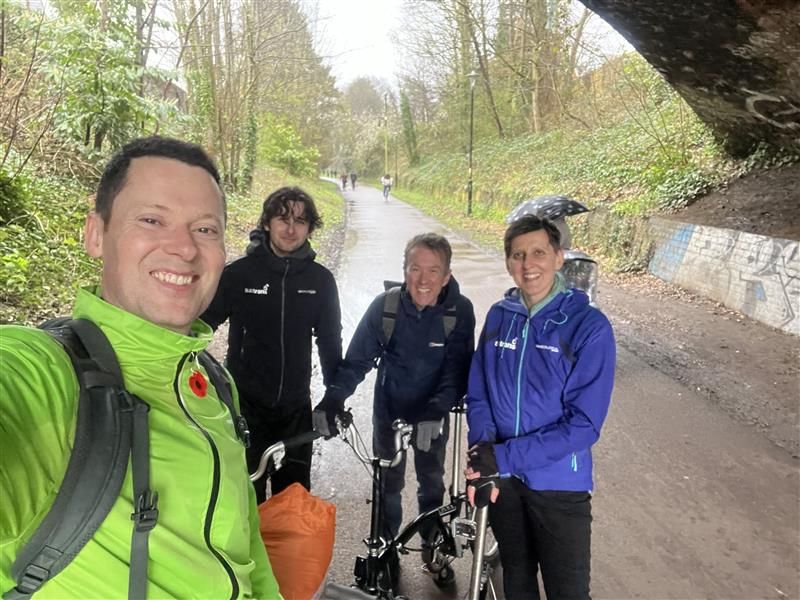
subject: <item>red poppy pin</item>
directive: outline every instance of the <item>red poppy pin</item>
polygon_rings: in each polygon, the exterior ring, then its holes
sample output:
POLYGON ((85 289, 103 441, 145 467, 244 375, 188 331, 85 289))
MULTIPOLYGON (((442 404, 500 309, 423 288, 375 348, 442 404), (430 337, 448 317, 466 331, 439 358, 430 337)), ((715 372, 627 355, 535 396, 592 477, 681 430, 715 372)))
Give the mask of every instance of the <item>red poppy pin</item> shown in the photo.
POLYGON ((202 373, 198 371, 193 371, 193 372, 189 379, 189 385, 192 391, 199 397, 205 397, 207 393, 208 385, 207 381, 202 373))

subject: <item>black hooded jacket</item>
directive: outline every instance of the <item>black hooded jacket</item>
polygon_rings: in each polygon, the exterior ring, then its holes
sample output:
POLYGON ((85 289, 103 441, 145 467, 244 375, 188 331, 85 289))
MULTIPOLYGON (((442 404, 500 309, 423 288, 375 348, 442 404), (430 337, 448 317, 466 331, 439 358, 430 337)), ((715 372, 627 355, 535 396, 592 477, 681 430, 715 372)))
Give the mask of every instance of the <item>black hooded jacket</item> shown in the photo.
POLYGON ((226 364, 242 394, 242 411, 250 418, 258 418, 259 408, 280 408, 290 410, 310 403, 311 353, 311 336, 316 337, 324 382, 327 386, 341 358, 341 318, 338 292, 334 277, 328 269, 314 261, 315 255, 308 242, 288 257, 276 256, 269 247, 267 232, 259 229, 250 233, 251 242, 243 256, 225 266, 215 298, 201 318, 215 329, 226 320, 230 319, 226 364))
POLYGON ((436 305, 424 307, 421 311, 416 308, 404 284, 401 289, 400 301, 391 340, 386 341, 382 323, 386 291, 375 298, 360 321, 348 348, 345 358, 328 388, 327 396, 338 400, 348 398, 378 361, 378 374, 375 386, 373 411, 376 418, 388 422, 400 417, 414 423, 424 420, 434 420, 443 417, 466 392, 467 379, 474 346, 475 317, 472 302, 461 294, 456 280, 451 276, 449 283, 444 287, 436 305), (456 326, 445 340, 444 319, 445 309, 450 306, 456 306, 456 326))

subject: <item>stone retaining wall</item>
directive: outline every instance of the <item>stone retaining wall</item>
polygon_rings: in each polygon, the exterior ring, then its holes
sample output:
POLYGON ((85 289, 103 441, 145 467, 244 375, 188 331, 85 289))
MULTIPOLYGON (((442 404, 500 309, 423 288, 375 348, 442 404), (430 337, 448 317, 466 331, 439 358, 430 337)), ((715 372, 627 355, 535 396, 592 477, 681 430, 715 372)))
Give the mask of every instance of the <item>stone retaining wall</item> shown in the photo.
POLYGON ((648 268, 655 276, 701 294, 773 327, 800 337, 800 242, 791 240, 768 237, 726 229, 690 224, 658 217, 650 218, 650 231, 654 251, 648 268))

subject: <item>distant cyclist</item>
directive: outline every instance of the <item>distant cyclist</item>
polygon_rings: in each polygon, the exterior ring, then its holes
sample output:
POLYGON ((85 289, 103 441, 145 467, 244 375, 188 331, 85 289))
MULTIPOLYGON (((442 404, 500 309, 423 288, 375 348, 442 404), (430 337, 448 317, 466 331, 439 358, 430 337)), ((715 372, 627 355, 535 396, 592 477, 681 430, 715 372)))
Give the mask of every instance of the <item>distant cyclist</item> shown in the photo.
POLYGON ((350 177, 351 185, 352 189, 355 189, 356 185, 357 175, 354 171, 350 173, 350 177))
POLYGON ((383 187, 383 196, 387 202, 393 184, 393 180, 390 174, 386 173, 381 179, 381 183, 383 187))

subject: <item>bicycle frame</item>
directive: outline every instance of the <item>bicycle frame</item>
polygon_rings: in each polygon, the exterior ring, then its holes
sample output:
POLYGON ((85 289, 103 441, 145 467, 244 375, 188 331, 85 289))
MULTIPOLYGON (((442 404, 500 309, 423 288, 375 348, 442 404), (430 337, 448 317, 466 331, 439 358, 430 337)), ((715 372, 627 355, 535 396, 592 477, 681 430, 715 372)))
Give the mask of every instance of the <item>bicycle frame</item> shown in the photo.
MULTIPOLYGON (((407 545, 423 527, 432 525, 437 534, 433 551, 440 557, 460 558, 480 533, 476 527, 466 493, 462 488, 463 476, 461 469, 462 442, 464 406, 462 402, 450 412, 455 413, 454 424, 454 440, 449 503, 419 515, 403 527, 394 539, 387 540, 379 534, 383 518, 380 500, 384 470, 398 464, 410 444, 413 427, 400 420, 394 422, 396 452, 392 460, 367 456, 357 447, 349 424, 342 427, 342 437, 353 449, 362 462, 371 466, 373 473, 371 519, 369 537, 363 540, 367 548, 367 556, 357 556, 354 570, 355 584, 360 590, 372 596, 387 599, 396 598, 393 589, 395 585, 391 562, 398 554, 408 554, 411 550, 407 545)), ((455 575, 448 563, 441 565, 440 571, 431 572, 437 585, 449 583, 455 575)), ((343 587, 332 585, 336 590, 332 597, 346 597, 343 587)), ((483 554, 476 568, 480 571, 483 567, 483 554)))
MULTIPOLYGON (((483 557, 481 536, 485 533, 485 514, 476 516, 484 521, 484 528, 476 527, 473 513, 468 504, 466 492, 462 489, 461 462, 464 406, 462 401, 454 410, 454 439, 449 503, 419 515, 403 527, 395 538, 387 540, 380 535, 380 527, 383 519, 380 499, 384 472, 399 463, 411 442, 414 427, 399 420, 394 423, 396 452, 392 460, 364 455, 355 442, 355 428, 351 433, 352 420, 342 424, 342 437, 353 449, 362 462, 372 467, 373 475, 371 516, 369 537, 363 540, 367 548, 367 556, 357 556, 354 572, 356 588, 329 582, 323 597, 329 600, 362 600, 378 598, 385 600, 398 600, 402 597, 395 594, 391 566, 393 556, 410 553, 409 543, 422 527, 434 522, 438 534, 435 550, 445 557, 460 558, 474 543, 478 543, 478 553, 473 549, 474 558, 471 573, 471 589, 478 593, 487 576, 483 557)), ((322 436, 315 430, 272 445, 262 455, 256 471, 249 476, 252 482, 267 473, 270 477, 281 465, 285 449, 305 444, 322 436)), ((435 582, 440 585, 441 573, 434 573, 435 582)), ((449 563, 442 568, 453 573, 449 563)))

